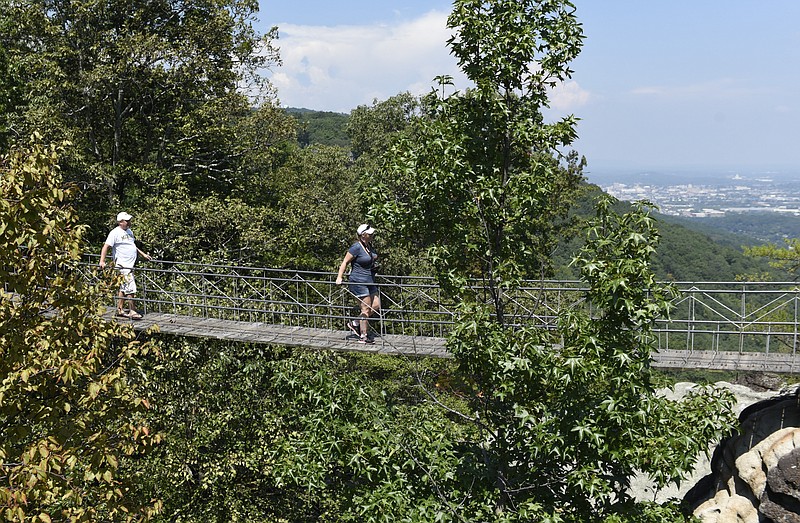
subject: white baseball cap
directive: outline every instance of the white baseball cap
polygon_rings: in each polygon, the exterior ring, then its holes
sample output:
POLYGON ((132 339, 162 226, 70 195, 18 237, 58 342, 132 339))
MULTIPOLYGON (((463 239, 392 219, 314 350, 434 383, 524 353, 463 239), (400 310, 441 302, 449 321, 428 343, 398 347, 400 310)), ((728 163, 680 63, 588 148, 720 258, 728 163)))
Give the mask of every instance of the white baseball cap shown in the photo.
POLYGON ((126 212, 122 212, 118 213, 117 218, 117 222, 124 220, 128 221, 131 220, 132 216, 126 212))
POLYGON ((373 234, 375 233, 375 229, 371 227, 367 224, 363 224, 359 226, 357 230, 357 234, 360 236, 364 234, 373 234))

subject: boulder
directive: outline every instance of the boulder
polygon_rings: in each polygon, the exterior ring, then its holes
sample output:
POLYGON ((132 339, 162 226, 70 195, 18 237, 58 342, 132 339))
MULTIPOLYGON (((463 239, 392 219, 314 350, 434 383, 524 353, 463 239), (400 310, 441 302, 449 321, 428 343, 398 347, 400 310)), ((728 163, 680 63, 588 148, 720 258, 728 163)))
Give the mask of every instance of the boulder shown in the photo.
MULTIPOLYGON (((636 500, 662 502, 677 498, 683 498, 693 486, 711 473, 710 462, 709 458, 712 454, 713 448, 709 448, 708 453, 697 456, 697 463, 691 474, 678 485, 671 484, 657 490, 651 481, 644 473, 632 478, 630 492, 636 500)), ((733 393, 736 399, 734 410, 737 415, 754 403, 776 396, 776 392, 769 390, 756 390, 744 384, 719 381, 714 386, 728 389, 733 393)), ((685 382, 679 382, 669 389, 663 389, 659 393, 670 399, 680 400, 692 389, 698 387, 697 383, 685 382)))
POLYGON ((705 523, 729 523, 800 522, 800 398, 795 388, 745 407, 739 416, 740 431, 720 442, 713 454, 710 464, 710 473, 695 484, 684 497, 685 505, 705 523))

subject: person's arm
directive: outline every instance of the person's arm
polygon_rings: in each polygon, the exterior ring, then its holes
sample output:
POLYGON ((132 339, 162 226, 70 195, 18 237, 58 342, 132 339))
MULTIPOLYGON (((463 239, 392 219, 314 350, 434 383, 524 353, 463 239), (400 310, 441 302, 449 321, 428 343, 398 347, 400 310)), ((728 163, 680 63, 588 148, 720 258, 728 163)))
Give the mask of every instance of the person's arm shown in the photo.
POLYGON ((340 266, 335 284, 340 285, 342 282, 343 276, 345 271, 348 264, 353 260, 354 256, 348 251, 343 260, 340 266))
POLYGON ((142 256, 148 260, 152 260, 152 257, 148 254, 144 252, 140 249, 139 250, 138 245, 136 248, 138 253, 142 256))
POLYGON ((101 249, 99 265, 100 269, 105 268, 106 262, 105 264, 105 259, 107 255, 108 250, 110 246, 106 243, 104 243, 102 249, 101 249))

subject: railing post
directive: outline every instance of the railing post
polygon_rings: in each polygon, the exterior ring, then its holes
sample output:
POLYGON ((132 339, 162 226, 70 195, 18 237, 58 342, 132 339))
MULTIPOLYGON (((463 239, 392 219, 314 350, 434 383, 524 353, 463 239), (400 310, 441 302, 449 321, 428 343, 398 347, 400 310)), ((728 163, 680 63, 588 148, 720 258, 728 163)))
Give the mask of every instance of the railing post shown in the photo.
POLYGON ((738 324, 739 326, 739 354, 743 353, 744 344, 745 328, 745 319, 747 315, 746 310, 746 289, 747 283, 742 283, 741 305, 740 316, 738 324))
POLYGON ((795 290, 794 303, 794 317, 793 332, 792 355, 796 355, 797 346, 798 342, 798 293, 800 290, 796 286, 795 290))
POLYGON ((766 338, 765 355, 769 355, 770 351, 770 347, 771 331, 772 326, 768 325, 766 338))
POLYGON ((694 321, 695 319, 695 291, 691 290, 689 305, 689 315, 687 329, 687 347, 686 345, 687 352, 693 352, 693 341, 694 343, 693 331, 695 327, 694 321))

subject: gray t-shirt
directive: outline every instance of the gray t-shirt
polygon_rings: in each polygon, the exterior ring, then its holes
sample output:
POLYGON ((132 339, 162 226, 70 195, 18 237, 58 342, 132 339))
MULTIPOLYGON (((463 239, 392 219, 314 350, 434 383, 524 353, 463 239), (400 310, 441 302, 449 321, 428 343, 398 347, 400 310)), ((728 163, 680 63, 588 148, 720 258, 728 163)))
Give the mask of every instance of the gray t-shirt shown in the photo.
POLYGON ((351 271, 349 277, 349 281, 353 282, 368 283, 374 283, 374 269, 376 266, 376 262, 378 255, 371 247, 368 251, 361 242, 356 242, 350 247, 348 251, 353 257, 351 264, 351 271))

